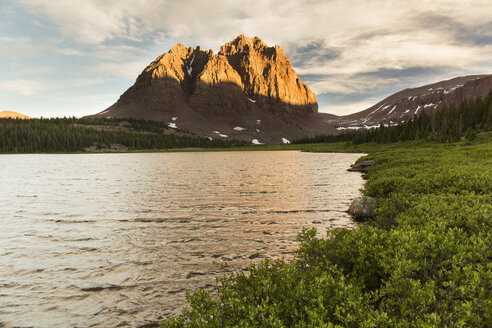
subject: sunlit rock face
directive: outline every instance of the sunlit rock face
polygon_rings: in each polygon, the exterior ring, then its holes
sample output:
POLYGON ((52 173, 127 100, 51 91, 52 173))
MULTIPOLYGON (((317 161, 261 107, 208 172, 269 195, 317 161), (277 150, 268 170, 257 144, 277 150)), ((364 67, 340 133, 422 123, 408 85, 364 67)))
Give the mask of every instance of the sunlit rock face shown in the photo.
POLYGON ((111 117, 130 117, 168 121, 172 117, 179 117, 172 123, 179 128, 184 128, 200 135, 216 137, 212 131, 221 129, 240 139, 280 143, 285 139, 293 139, 307 135, 337 132, 332 126, 324 122, 317 116, 318 108, 315 94, 302 82, 293 69, 289 60, 279 46, 268 47, 259 37, 250 38, 241 35, 224 45, 216 55, 212 50, 205 51, 200 47, 193 48, 178 44, 148 65, 138 77, 136 81, 119 99, 116 103, 96 116, 111 117), (259 127, 257 121, 263 122, 259 127), (243 129, 232 129, 238 126, 243 129))
POLYGON ((297 110, 312 113, 316 113, 318 108, 315 95, 306 84, 301 81, 293 69, 289 60, 279 46, 269 47, 257 37, 250 39, 241 34, 239 37, 221 47, 219 54, 225 56, 230 64, 241 78, 243 93, 255 101, 261 107, 281 115, 287 113, 293 113, 297 110))

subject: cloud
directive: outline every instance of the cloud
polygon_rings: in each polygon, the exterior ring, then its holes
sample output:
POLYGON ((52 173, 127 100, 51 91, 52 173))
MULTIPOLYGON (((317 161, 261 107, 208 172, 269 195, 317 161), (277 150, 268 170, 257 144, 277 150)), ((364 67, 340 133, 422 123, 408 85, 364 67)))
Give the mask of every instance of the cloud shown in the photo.
POLYGON ((0 81, 0 91, 16 94, 22 96, 33 96, 47 94, 48 90, 51 93, 69 88, 77 88, 96 85, 106 81, 102 78, 97 77, 92 79, 83 78, 74 80, 57 80, 59 81, 37 79, 33 80, 23 79, 16 79, 0 81))
POLYGON ((334 104, 327 104, 320 106, 319 111, 333 114, 338 115, 346 115, 350 114, 355 113, 368 108, 372 106, 382 99, 372 97, 368 97, 370 98, 365 98, 361 100, 342 103, 334 104))
POLYGON ((30 96, 39 94, 51 88, 49 86, 46 82, 47 81, 32 80, 16 79, 12 80, 0 81, 0 91, 4 91, 13 93, 17 94, 21 96, 30 96))
POLYGON ((143 70, 148 64, 148 62, 140 61, 130 61, 126 62, 107 62, 99 64, 90 69, 95 72, 97 76, 101 76, 105 78, 126 78, 134 80, 143 70))
MULTIPOLYGON (((411 1, 391 0, 360 1, 350 0, 208 0, 185 0, 179 1, 157 0, 92 0, 76 1, 54 0, 18 0, 24 10, 30 14, 40 29, 50 30, 52 40, 44 48, 41 42, 28 42, 9 35, 0 37, 6 43, 19 43, 18 47, 4 47, 0 52, 12 56, 22 53, 53 52, 79 60, 78 65, 86 65, 85 70, 105 79, 120 77, 130 84, 149 62, 177 42, 192 46, 196 45, 217 50, 220 45, 243 33, 249 36, 259 35, 269 45, 277 44, 282 47, 300 76, 318 95, 339 93, 346 95, 360 94, 359 99, 351 99, 353 106, 361 106, 375 95, 386 95, 396 87, 409 87, 459 75, 492 72, 492 42, 492 2, 488 0, 415 0, 411 1)), ((320 109, 329 106, 321 100, 320 109)))

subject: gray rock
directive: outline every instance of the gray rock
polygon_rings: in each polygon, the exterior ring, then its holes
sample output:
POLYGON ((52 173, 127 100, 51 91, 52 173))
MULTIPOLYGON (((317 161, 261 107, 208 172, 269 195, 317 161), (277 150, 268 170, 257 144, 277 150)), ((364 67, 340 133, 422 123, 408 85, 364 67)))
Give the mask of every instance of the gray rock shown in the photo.
POLYGON ((351 167, 346 171, 354 172, 358 172, 367 173, 369 170, 373 162, 373 160, 365 160, 358 163, 352 164, 351 167))
POLYGON ((369 218, 373 218, 375 215, 376 199, 370 197, 362 196, 364 197, 359 197, 355 199, 350 205, 347 212, 353 216, 357 220, 364 220, 369 218))

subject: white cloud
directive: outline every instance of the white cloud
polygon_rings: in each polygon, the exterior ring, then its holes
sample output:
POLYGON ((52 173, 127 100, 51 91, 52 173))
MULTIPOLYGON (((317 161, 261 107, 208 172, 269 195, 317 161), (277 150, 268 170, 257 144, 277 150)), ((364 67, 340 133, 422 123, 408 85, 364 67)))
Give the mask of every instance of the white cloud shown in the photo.
POLYGON ((45 81, 34 80, 16 79, 14 80, 10 80, 0 81, 0 91, 4 91, 14 93, 23 96, 30 96, 39 94, 51 88, 49 86, 45 81))
MULTIPOLYGON (((199 45, 217 50, 220 45, 243 33, 249 36, 259 35, 269 45, 279 44, 293 60, 297 72, 304 76, 324 76, 321 78, 308 80, 310 86, 316 93, 367 94, 374 90, 380 91, 402 81, 401 77, 377 73, 384 71, 404 71, 411 68, 430 69, 441 68, 450 78, 458 73, 486 73, 492 71, 492 45, 486 40, 492 40, 492 0, 415 0, 411 1, 391 0, 361 1, 349 0, 236 0, 185 0, 179 1, 157 0, 91 0, 77 1, 55 0, 19 0, 23 7, 58 34, 61 40, 44 47, 41 42, 28 42, 8 36, 0 37, 6 43, 18 42, 19 46, 0 47, 0 52, 18 60, 16 54, 36 53, 40 48, 47 52, 51 49, 61 55, 92 59, 85 70, 103 79, 119 77, 133 81, 142 70, 158 53, 167 51, 172 43, 181 42, 191 46, 199 45), (317 42, 316 48, 309 48, 310 42, 317 42), (300 51, 304 44, 306 53, 300 51)), ((407 78, 408 87, 422 82, 422 76, 415 75, 407 78)), ((33 95, 42 89, 34 83, 24 88, 33 95)), ((353 107, 363 105, 356 102, 353 107)))
POLYGON ((437 1, 419 0, 410 2, 394 1, 358 1, 336 0, 332 1, 272 0, 205 1, 197 0, 168 1, 164 0, 121 0, 117 1, 99 0, 71 1, 59 0, 21 0, 25 5, 40 16, 45 16, 60 27, 61 33, 82 42, 97 43, 116 38, 137 38, 147 33, 165 31, 168 38, 203 39, 216 46, 240 32, 251 34, 257 34, 271 42, 287 43, 293 40, 311 39, 320 37, 339 44, 361 33, 384 29, 400 31, 404 28, 417 31, 419 27, 413 19, 432 14, 438 14, 468 25, 489 21, 492 4, 489 0, 459 1, 437 1))
POLYGON ((90 79, 84 78, 72 80, 61 80, 57 81, 36 79, 33 80, 25 79, 0 80, 0 92, 13 93, 22 96, 38 96, 62 90, 68 88, 76 88, 100 84, 105 82, 104 78, 96 77, 97 78, 90 79))
POLYGON ((372 106, 382 99, 376 98, 366 98, 362 100, 354 102, 349 102, 341 104, 330 104, 322 106, 319 109, 320 112, 328 113, 338 115, 346 115, 358 112, 366 109, 372 106))
POLYGON ((106 62, 96 65, 90 69, 95 72, 96 75, 106 78, 126 78, 134 80, 143 70, 149 63, 142 61, 131 61, 127 62, 106 62))

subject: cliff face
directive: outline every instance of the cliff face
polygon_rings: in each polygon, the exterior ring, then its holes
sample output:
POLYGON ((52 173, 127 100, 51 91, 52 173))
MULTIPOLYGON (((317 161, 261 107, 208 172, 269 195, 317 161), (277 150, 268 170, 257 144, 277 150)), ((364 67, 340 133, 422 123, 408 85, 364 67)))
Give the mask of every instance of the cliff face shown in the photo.
POLYGON ((296 73, 292 68, 291 63, 279 46, 269 47, 257 37, 249 39, 241 35, 233 41, 221 47, 219 54, 226 57, 229 63, 239 75, 241 79, 243 92, 260 106, 278 114, 289 113, 293 113, 297 110, 303 111, 311 113, 316 113, 318 108, 315 95, 308 86, 301 82, 296 73))

